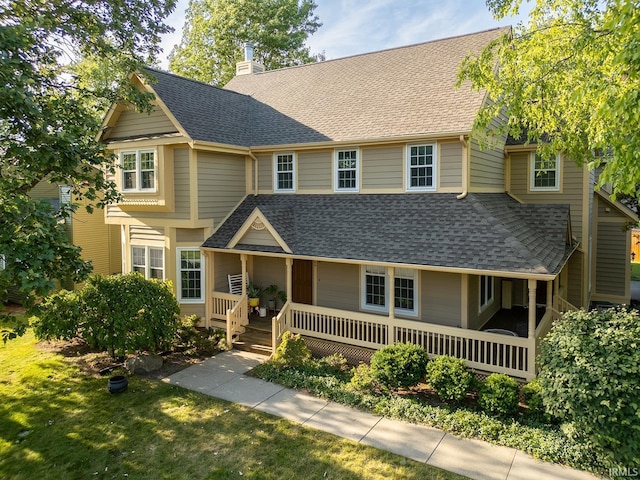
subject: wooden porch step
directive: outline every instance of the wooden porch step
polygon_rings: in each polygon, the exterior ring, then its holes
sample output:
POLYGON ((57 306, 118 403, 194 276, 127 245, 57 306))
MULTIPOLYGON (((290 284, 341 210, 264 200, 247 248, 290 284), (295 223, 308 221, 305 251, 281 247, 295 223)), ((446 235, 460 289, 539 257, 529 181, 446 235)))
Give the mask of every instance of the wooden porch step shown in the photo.
POLYGON ((272 340, 270 331, 264 331, 248 325, 247 324, 245 333, 239 335, 233 345, 236 348, 240 350, 253 352, 265 355, 271 355, 272 351, 272 340))

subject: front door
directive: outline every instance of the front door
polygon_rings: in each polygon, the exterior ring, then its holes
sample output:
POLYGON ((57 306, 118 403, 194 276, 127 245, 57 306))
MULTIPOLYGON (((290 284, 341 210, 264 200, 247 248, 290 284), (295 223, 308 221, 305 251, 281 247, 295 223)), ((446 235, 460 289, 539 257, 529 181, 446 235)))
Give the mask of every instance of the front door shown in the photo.
POLYGON ((302 260, 294 259, 292 269, 292 302, 306 304, 312 304, 313 299, 312 295, 313 273, 312 261, 308 260, 302 260))

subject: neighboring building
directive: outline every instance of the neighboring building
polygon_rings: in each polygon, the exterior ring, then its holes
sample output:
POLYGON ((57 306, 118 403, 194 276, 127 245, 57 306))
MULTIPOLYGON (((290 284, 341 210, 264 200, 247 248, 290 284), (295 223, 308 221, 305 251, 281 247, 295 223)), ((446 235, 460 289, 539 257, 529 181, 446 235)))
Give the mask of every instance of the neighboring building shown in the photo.
POLYGON ((114 179, 124 196, 120 204, 107 207, 106 222, 121 229, 124 270, 172 280, 183 312, 201 315, 209 326, 225 320, 230 341, 248 322, 246 287, 238 294, 229 293, 228 276, 241 274, 262 285, 278 284, 289 298, 274 321, 274 339, 285 329, 315 337, 374 349, 401 340, 420 344, 431 354, 461 355, 475 368, 529 378, 535 375, 534 357, 540 340, 563 310, 588 306, 592 300, 629 303, 629 233, 622 225, 638 218, 604 192, 594 192, 594 175, 560 154, 552 167, 537 162, 533 147, 509 141, 483 151, 470 137, 474 117, 486 98, 485 93, 454 86, 460 61, 506 31, 495 30, 264 73, 251 59, 237 65, 239 74, 223 89, 153 70, 157 83, 147 84, 134 75, 136 85, 157 95, 152 114, 139 113, 125 105, 114 105, 105 119, 102 139, 119 155, 121 167, 114 179))

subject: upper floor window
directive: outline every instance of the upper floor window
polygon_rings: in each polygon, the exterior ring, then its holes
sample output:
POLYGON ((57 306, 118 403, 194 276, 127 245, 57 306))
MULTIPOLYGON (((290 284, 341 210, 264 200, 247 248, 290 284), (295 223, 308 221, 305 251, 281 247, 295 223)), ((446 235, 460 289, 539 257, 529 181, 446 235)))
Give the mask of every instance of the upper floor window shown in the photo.
POLYGON ((189 248, 177 248, 178 274, 178 298, 181 303, 199 303, 204 302, 204 264, 201 253, 197 247, 189 248))
POLYGON ((274 190, 281 192, 295 192, 295 163, 294 154, 290 153, 288 154, 276 154, 274 162, 274 190))
POLYGON ((122 180, 123 191, 152 191, 156 189, 156 171, 155 150, 137 150, 135 151, 129 151, 121 152, 122 180))
POLYGON ((335 191, 345 191, 358 192, 358 150, 340 150, 335 152, 335 191))
POLYGON ((530 187, 531 191, 559 191, 560 187, 560 157, 558 154, 553 158, 545 160, 533 151, 530 158, 531 165, 530 169, 531 173, 531 182, 530 187))
POLYGON ((409 145, 407 148, 407 190, 424 191, 434 191, 436 188, 436 148, 434 144, 425 144, 423 145, 409 145))
POLYGON ((486 308, 493 302, 494 296, 494 278, 491 276, 484 276, 480 276, 479 306, 480 312, 486 308))
POLYGON ((131 270, 142 274, 147 278, 164 279, 164 248, 138 245, 133 245, 132 249, 131 270))

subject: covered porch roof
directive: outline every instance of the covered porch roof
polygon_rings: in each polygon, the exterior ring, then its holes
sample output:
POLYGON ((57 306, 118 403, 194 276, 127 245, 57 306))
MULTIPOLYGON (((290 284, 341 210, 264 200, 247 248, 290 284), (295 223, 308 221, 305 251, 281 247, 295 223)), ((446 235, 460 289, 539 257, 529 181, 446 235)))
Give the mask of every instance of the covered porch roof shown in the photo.
POLYGON ((248 196, 202 246, 211 250, 250 251, 326 259, 410 265, 448 269, 483 271, 492 274, 527 276, 550 279, 557 275, 577 245, 571 236, 569 205, 521 204, 506 194, 472 193, 463 199, 457 199, 455 194, 273 194, 248 196), (261 231, 262 239, 256 240, 255 230, 261 231))

